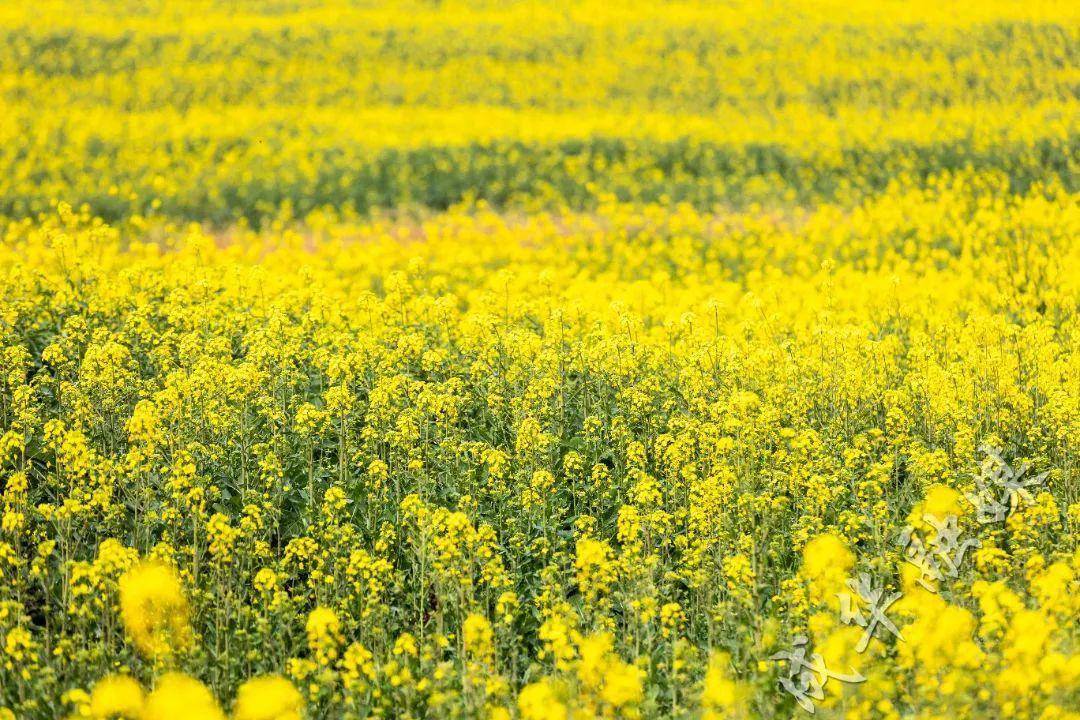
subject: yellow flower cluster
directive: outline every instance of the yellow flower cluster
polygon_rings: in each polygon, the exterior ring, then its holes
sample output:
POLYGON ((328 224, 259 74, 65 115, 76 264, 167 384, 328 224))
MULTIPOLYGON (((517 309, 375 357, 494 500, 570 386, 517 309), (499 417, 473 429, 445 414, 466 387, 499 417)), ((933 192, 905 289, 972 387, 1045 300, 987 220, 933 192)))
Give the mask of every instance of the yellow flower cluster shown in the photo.
POLYGON ((121 617, 136 646, 145 654, 151 656, 161 656, 185 649, 190 644, 190 632, 187 601, 179 579, 171 568, 158 562, 148 562, 132 568, 119 579, 119 591, 121 617))
MULTIPOLYGON (((206 685, 194 678, 179 672, 168 672, 157 678, 151 691, 147 694, 137 681, 128 675, 109 676, 96 683, 88 698, 76 703, 78 709, 72 718, 86 717, 98 720, 226 720, 226 716, 206 685)), ((302 720, 304 703, 301 695, 289 681, 279 676, 266 676, 252 679, 241 685, 237 694, 232 720, 302 720)))
MULTIPOLYGON (((97 720, 226 720, 211 690, 199 680, 181 672, 168 671, 155 678, 152 691, 147 694, 137 680, 127 674, 107 676, 96 683, 90 695, 78 689, 65 694, 65 699, 75 707, 70 719, 83 717, 97 720)), ((131 568, 119 579, 120 611, 124 624, 134 643, 157 667, 175 661, 175 654, 187 648, 190 631, 186 600, 180 580, 169 566, 149 560, 131 568)), ((238 688, 232 720, 303 720, 304 699, 292 684, 284 677, 269 675, 247 680, 238 688)), ((331 611, 318 607, 308 618, 308 627, 313 643, 326 641, 337 626, 337 619, 331 611)))
POLYGON ((523 720, 566 720, 570 718, 639 718, 639 705, 643 699, 643 669, 620 659, 614 652, 614 637, 609 633, 600 633, 585 637, 573 631, 574 645, 571 651, 574 658, 572 663, 561 665, 562 669, 572 671, 543 678, 523 687, 518 697, 517 706, 523 720))

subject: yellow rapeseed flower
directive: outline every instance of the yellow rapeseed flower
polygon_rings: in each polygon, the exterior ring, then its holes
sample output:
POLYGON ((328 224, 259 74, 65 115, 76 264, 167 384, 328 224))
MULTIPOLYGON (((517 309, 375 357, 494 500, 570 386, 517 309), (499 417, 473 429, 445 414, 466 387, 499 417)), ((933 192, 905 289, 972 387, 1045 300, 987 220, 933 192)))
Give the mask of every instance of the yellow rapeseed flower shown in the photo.
POLYGON ((803 551, 802 573, 808 582, 812 599, 820 603, 835 603, 834 595, 844 591, 846 582, 851 575, 854 564, 854 557, 843 540, 834 534, 828 533, 817 536, 808 542, 803 551))
POLYGON ((549 679, 544 679, 537 682, 531 683, 523 687, 518 696, 517 705, 523 720, 568 720, 568 708, 549 679))
POLYGON ((225 716, 209 689, 199 681, 185 674, 172 672, 168 673, 157 679, 154 688, 147 698, 141 720, 225 720, 225 716))
POLYGON ((304 706, 303 699, 299 692, 290 681, 280 676, 262 676, 247 681, 239 688, 233 712, 233 720, 301 720, 304 706))
POLYGON ((149 657, 165 656, 184 649, 189 645, 191 638, 188 614, 188 604, 182 583, 174 570, 169 566, 157 561, 145 561, 127 571, 119 580, 121 613, 124 624, 136 647, 149 657))
POLYGON ((91 693, 90 712, 96 720, 108 720, 112 718, 123 718, 127 720, 139 720, 142 716, 145 694, 140 684, 129 675, 118 675, 105 678, 96 683, 91 693))

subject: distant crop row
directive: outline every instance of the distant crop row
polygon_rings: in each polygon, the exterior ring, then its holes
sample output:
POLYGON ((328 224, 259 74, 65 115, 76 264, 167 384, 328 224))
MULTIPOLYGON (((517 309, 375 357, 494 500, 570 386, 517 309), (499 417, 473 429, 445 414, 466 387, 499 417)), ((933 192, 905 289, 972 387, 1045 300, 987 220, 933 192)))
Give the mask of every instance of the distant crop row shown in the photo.
POLYGON ((0 215, 34 216, 60 198, 113 220, 153 214, 223 223, 252 221, 329 206, 343 212, 418 205, 439 208, 479 198, 502 205, 590 207, 608 193, 624 200, 685 200, 697 205, 830 200, 880 190, 895 176, 965 168, 1005 172, 1018 191, 1037 181, 1077 182, 1080 91, 1076 76, 1080 43, 1075 15, 1054 3, 988 3, 948 10, 921 2, 883 11, 818 2, 783 3, 770 10, 750 3, 617 4, 425 3, 371 7, 350 3, 233 6, 226 4, 123 6, 61 2, 12 4, 0 16, 0 215))

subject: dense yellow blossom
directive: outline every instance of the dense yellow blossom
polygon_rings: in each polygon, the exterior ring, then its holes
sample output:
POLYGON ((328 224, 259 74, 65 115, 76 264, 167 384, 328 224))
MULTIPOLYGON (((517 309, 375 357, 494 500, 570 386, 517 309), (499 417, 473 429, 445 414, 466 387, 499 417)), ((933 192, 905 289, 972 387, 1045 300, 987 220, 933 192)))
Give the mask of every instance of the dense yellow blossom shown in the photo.
POLYGON ((233 720, 301 720, 304 706, 302 696, 288 680, 279 676, 265 676, 248 680, 238 689, 236 701, 233 711, 233 720))
POLYGON ((120 607, 125 627, 136 645, 142 652, 151 657, 166 655, 184 649, 190 643, 190 627, 188 621, 188 606, 184 589, 174 570, 169 566, 157 561, 148 561, 134 567, 121 576, 119 583, 120 607))
POLYGON ((1080 680, 1080 503, 1076 496, 1080 435, 1080 6, 1053 0, 962 2, 717 1, 233 0, 11 0, 0 10, 0 720, 72 718, 287 720, 398 718, 524 720, 802 717, 851 720, 1076 717, 1080 680))
POLYGON ((91 694, 90 711, 92 716, 100 720, 108 720, 112 718, 122 718, 126 720, 139 720, 142 716, 145 699, 145 694, 138 682, 129 676, 120 675, 107 677, 96 683, 91 694))
POLYGON ((488 660, 493 652, 493 631, 490 622, 484 617, 474 613, 465 618, 462 628, 463 639, 466 651, 479 660, 488 660))
POLYGON ((168 673, 157 679, 153 691, 149 693, 142 716, 143 720, 225 720, 225 716, 208 688, 196 679, 181 673, 168 673))
POLYGON ((523 720, 564 720, 568 717, 566 704, 560 700, 557 692, 548 680, 542 680, 523 687, 518 697, 517 703, 519 711, 523 720))
POLYGON ((844 590, 846 581, 852 575, 855 558, 842 539, 833 534, 822 534, 812 539, 804 548, 802 571, 809 585, 811 598, 820 603, 832 603, 836 594, 844 590))
POLYGON ((334 611, 325 607, 317 607, 309 614, 306 624, 306 629, 309 647, 321 661, 328 662, 337 657, 337 649, 342 641, 341 628, 341 621, 334 611))
POLYGON ((731 676, 730 668, 731 658, 729 653, 720 652, 713 655, 710 659, 704 678, 701 698, 702 720, 737 720, 750 716, 748 705, 749 693, 748 689, 731 676))

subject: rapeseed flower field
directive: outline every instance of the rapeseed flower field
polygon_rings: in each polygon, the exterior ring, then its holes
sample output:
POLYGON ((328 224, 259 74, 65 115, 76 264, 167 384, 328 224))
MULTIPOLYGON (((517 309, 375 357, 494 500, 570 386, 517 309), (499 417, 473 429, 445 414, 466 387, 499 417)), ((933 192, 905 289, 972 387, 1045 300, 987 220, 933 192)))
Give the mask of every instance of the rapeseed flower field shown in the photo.
POLYGON ((478 718, 494 720, 833 718, 840 719, 1080 719, 1080 5, 1046 0, 836 2, 832 0, 622 2, 275 0, 11 0, 0 12, 0 720, 314 720, 324 718, 478 718))

